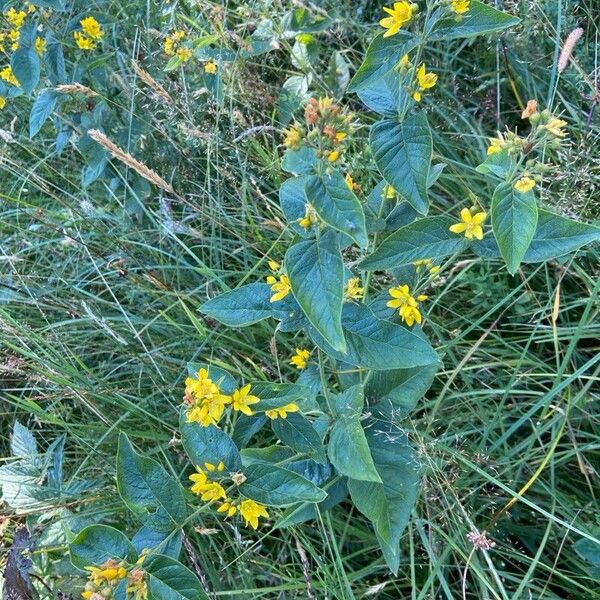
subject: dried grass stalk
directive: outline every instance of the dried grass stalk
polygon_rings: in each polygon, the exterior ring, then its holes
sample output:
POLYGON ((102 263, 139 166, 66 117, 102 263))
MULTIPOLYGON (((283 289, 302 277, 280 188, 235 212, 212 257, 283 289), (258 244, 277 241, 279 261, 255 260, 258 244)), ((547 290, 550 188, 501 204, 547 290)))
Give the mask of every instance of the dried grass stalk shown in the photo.
POLYGON ((558 72, 562 73, 567 67, 576 43, 580 39, 584 32, 583 28, 579 27, 571 32, 567 37, 564 43, 558 62, 558 72))
POLYGON ((140 67, 136 61, 132 59, 131 64, 136 75, 149 87, 155 92, 155 94, 167 102, 173 105, 173 99, 169 94, 150 74, 140 67))
POLYGON ((83 94, 87 96, 96 96, 97 94, 95 91, 86 86, 79 83, 74 83, 70 84, 64 84, 56 86, 55 90, 61 93, 67 93, 65 94, 74 93, 79 93, 83 94))
POLYGON ((110 153, 113 157, 122 162, 134 170, 142 177, 170 194, 177 195, 172 186, 163 179, 153 170, 135 158, 112 142, 105 134, 98 130, 94 129, 88 131, 88 135, 110 153))

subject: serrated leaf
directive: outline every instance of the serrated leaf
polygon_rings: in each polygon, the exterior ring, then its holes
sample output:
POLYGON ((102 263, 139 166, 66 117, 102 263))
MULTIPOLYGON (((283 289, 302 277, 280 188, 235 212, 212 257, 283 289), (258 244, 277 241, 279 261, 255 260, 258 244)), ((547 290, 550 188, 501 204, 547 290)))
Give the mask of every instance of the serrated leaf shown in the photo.
POLYGON ((310 455, 314 460, 323 464, 326 462, 326 454, 321 438, 309 420, 297 413, 289 413, 286 419, 274 419, 271 424, 274 433, 280 441, 297 451, 303 453, 310 455))
POLYGON ((302 241, 290 247, 286 253, 285 264, 293 294, 309 321, 333 348, 339 350, 345 350, 345 342, 341 323, 344 283, 344 267, 336 231, 326 230, 315 241, 302 241))
POLYGON ((533 192, 520 193, 509 183, 503 183, 498 186, 494 192, 491 209, 491 219, 493 232, 502 256, 506 264, 509 273, 514 274, 517 270, 526 253, 535 233, 538 219, 538 210, 533 192))
POLYGON ((498 10, 478 0, 471 0, 468 11, 462 15, 449 17, 440 21, 434 30, 429 36, 429 41, 446 40, 461 38, 467 38, 502 30, 520 23, 520 19, 498 10))
POLYGON ((307 479, 290 470, 266 464, 253 464, 243 470, 247 479, 239 488, 240 493, 246 497, 268 506, 289 506, 301 502, 322 502, 328 494, 307 479))
POLYGON ((469 241, 463 236, 450 232, 449 227, 457 220, 444 216, 435 216, 420 219, 399 229, 384 240, 372 254, 368 256, 359 264, 359 268, 368 271, 384 269, 392 269, 413 263, 418 260, 427 259, 436 260, 465 250, 469 245, 469 241))
POLYGON ((347 185, 343 176, 338 171, 334 170, 332 172, 308 178, 305 189, 307 201, 311 204, 321 219, 336 230, 349 236, 361 247, 365 248, 368 244, 364 213, 360 201, 347 185))
POLYGON ((147 579, 148 591, 148 600, 210 600, 197 577, 186 567, 173 558, 163 555, 151 555, 143 562, 143 569, 148 575, 147 579))
POLYGON ((372 126, 370 134, 370 143, 375 161, 380 171, 388 183, 421 214, 426 214, 429 206, 427 194, 429 173, 433 148, 431 133, 426 116, 422 113, 417 113, 400 122, 392 119, 385 119, 372 126))
POLYGON ((110 559, 118 561, 125 560, 130 563, 135 563, 138 557, 136 550, 124 534, 115 528, 104 525, 92 525, 82 530, 70 544, 70 558, 73 565, 82 570, 87 566, 100 566, 110 559))
POLYGON ((34 458, 38 453, 37 444, 33 435, 29 429, 21 424, 19 421, 15 421, 11 438, 11 452, 13 456, 24 458, 34 458))
POLYGON ((117 470, 117 487, 120 495, 127 507, 135 514, 146 521, 149 526, 155 529, 164 529, 171 530, 182 524, 186 516, 186 506, 180 483, 165 471, 163 467, 156 462, 135 452, 126 434, 121 433, 119 437, 116 466, 117 470), (164 517, 168 515, 170 522, 165 522, 164 517))

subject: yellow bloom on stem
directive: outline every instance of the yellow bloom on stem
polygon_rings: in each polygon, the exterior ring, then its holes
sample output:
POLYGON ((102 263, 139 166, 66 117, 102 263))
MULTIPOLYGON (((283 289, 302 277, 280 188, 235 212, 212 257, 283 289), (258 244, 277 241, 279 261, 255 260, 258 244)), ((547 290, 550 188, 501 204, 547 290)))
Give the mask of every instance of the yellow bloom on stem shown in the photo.
POLYGON ((566 126, 567 122, 558 118, 552 118, 546 126, 546 130, 552 135, 556 137, 564 137, 566 134, 566 132, 562 131, 562 128, 566 126))
POLYGON ((270 302, 275 302, 283 299, 290 293, 291 289, 290 283, 288 277, 284 274, 279 275, 279 280, 274 276, 268 276, 266 280, 269 285, 271 286, 271 290, 274 292, 270 299, 270 302))
POLYGON ((220 506, 216 511, 222 513, 226 512, 228 517, 232 517, 237 513, 238 509, 231 501, 230 499, 226 498, 224 502, 220 506))
POLYGON ((470 0, 451 0, 451 5, 452 9, 455 13, 460 15, 466 13, 469 9, 470 4, 470 0))
POLYGON ((285 137, 283 142, 285 147, 293 149, 297 149, 300 145, 302 141, 302 132, 298 127, 294 126, 290 126, 288 129, 284 130, 285 137))
POLYGON ((386 199, 391 200, 395 199, 397 194, 396 190, 389 184, 385 186, 384 194, 386 199))
POLYGON ((205 462, 204 465, 208 472, 220 472, 224 471, 225 467, 224 461, 220 461, 217 466, 211 463, 205 462))
POLYGON ((89 38, 95 41, 98 41, 102 39, 104 35, 104 33, 100 24, 94 17, 88 16, 80 21, 80 24, 83 31, 89 38))
POLYGON ((460 211, 461 222, 448 227, 451 232, 459 234, 464 232, 465 236, 468 240, 475 238, 479 240, 483 240, 483 228, 482 226, 487 216, 485 212, 480 212, 472 215, 470 209, 465 208, 460 211))
POLYGON ((232 397, 232 405, 234 410, 239 411, 248 416, 255 415, 250 406, 257 403, 261 400, 257 397, 249 394, 251 388, 251 384, 247 384, 247 385, 234 391, 232 397))
POLYGON ((287 419, 287 413, 299 412, 299 408, 297 404, 293 403, 286 404, 287 405, 273 409, 267 410, 265 411, 265 415, 269 418, 273 420, 278 418, 287 419))
POLYGON ((399 65, 400 67, 405 69, 406 68, 410 65, 410 61, 409 56, 408 54, 404 54, 401 58, 399 62, 399 65))
POLYGON ((11 84, 16 87, 20 87, 19 82, 15 76, 10 65, 0 71, 0 79, 1 79, 11 84))
POLYGON ((426 295, 420 295, 415 298, 410 294, 410 290, 408 284, 389 289, 388 293, 393 298, 385 304, 391 308, 397 309, 401 318, 408 326, 412 326, 415 322, 419 324, 422 322, 422 317, 417 303, 427 299, 426 295))
POLYGON ((327 155, 327 160, 330 162, 334 162, 338 160, 340 156, 340 152, 336 150, 332 151, 327 155))
POLYGON ((192 51, 188 48, 182 47, 177 50, 176 54, 179 59, 183 62, 185 62, 189 60, 192 56, 192 51))
POLYGON ((345 176, 345 182, 348 187, 350 190, 354 190, 355 185, 356 185, 351 174, 349 173, 348 172, 345 176))
POLYGON ((119 579, 126 578, 127 572, 122 563, 120 564, 110 558, 102 567, 88 566, 83 568, 90 573, 90 579, 94 585, 98 586, 106 583, 110 583, 119 579))
POLYGON ((6 105, 6 98, 0 96, 0 110, 4 109, 6 105))
POLYGON ((10 8, 7 12, 5 16, 8 22, 16 29, 20 29, 25 21, 27 14, 23 11, 18 11, 14 8, 10 8))
POLYGON ((293 355, 290 360, 290 364, 300 370, 305 369, 308 365, 308 361, 310 357, 310 351, 306 349, 302 348, 296 348, 296 354, 293 355))
POLYGON ((186 386, 184 400, 189 406, 186 415, 187 422, 197 422, 203 426, 215 425, 216 427, 223 414, 225 409, 225 405, 230 404, 232 400, 230 396, 222 394, 219 388, 208 376, 208 371, 205 369, 200 369, 197 374, 197 378, 187 377, 185 383, 186 386))
POLYGON ((487 155, 492 155, 503 150, 506 146, 506 141, 502 138, 489 138, 490 144, 487 150, 487 155))
POLYGON ((305 209, 305 216, 298 220, 298 225, 300 225, 303 229, 307 230, 314 225, 318 223, 317 215, 314 209, 311 204, 306 204, 305 209))
POLYGON ((211 60, 204 65, 204 69, 205 73, 212 74, 216 74, 218 69, 218 66, 216 62, 211 60))
POLYGON ((189 476, 189 478, 193 483, 190 489, 192 493, 200 496, 202 500, 208 502, 222 498, 223 500, 227 497, 224 489, 220 483, 211 481, 208 478, 206 474, 201 468, 197 466, 197 472, 189 476))
POLYGON ((35 49, 37 54, 41 56, 42 55, 46 52, 46 50, 47 44, 45 39, 38 36, 35 41, 35 49))
POLYGON ((94 50, 96 46, 95 42, 80 31, 73 32, 75 42, 78 47, 83 50, 94 50))
POLYGON ((383 37, 390 37, 397 34, 404 25, 412 19, 414 10, 414 5, 407 1, 405 0, 393 3, 393 8, 384 7, 383 10, 390 16, 382 19, 379 21, 380 26, 387 30, 383 35, 383 37))
POLYGON ((132 595, 134 600, 147 600, 148 594, 148 589, 145 572, 140 569, 133 569, 128 575, 127 587, 126 588, 126 593, 132 595))
POLYGON ((7 35, 11 42, 11 49, 14 51, 18 49, 19 48, 20 32, 21 31, 14 29, 16 30, 11 30, 7 35))
POLYGON ((269 518, 269 514, 265 506, 252 500, 246 499, 241 502, 239 507, 240 513, 244 519, 246 526, 250 525, 253 529, 257 529, 259 522, 259 517, 269 518))
POLYGON ((535 187, 536 183, 533 179, 527 176, 524 176, 517 181, 514 185, 514 189, 521 193, 527 193, 535 187))
POLYGON ((280 269, 281 265, 276 261, 269 259, 268 261, 268 265, 271 271, 275 273, 280 269))
POLYGON ((427 73, 425 64, 423 63, 418 69, 416 75, 418 84, 420 89, 424 90, 432 88, 437 84, 438 75, 434 73, 427 73))
POLYGON ((357 277, 353 277, 348 280, 345 286, 344 291, 344 299, 351 300, 359 300, 363 298, 364 292, 364 288, 360 286, 360 279, 357 277))

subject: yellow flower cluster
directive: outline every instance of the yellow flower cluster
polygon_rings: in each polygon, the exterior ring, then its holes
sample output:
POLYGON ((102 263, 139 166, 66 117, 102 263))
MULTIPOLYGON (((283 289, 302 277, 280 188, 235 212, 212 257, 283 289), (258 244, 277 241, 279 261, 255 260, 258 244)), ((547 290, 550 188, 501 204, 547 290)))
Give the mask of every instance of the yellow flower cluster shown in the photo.
POLYGON ((188 61, 192 56, 192 51, 188 48, 181 45, 181 44, 185 37, 185 31, 181 30, 178 30, 171 33, 164 41, 164 51, 167 56, 176 56, 183 62, 188 61))
POLYGON ((363 298, 364 294, 364 288, 360 286, 361 282, 358 277, 351 277, 346 283, 344 289, 344 300, 359 300, 363 298))
POLYGON ((269 261, 269 266, 274 275, 267 276, 266 281, 271 287, 273 294, 270 299, 270 302, 275 302, 283 299, 291 292, 291 286, 289 280, 286 274, 280 272, 281 265, 275 261, 269 261))
POLYGON ((81 49, 86 51, 96 49, 97 43, 102 40, 104 33, 100 24, 93 16, 88 16, 81 20, 80 21, 81 30, 75 31, 73 34, 76 45, 81 49))
POLYGON ((299 411, 299 406, 295 403, 288 403, 288 404, 274 409, 270 409, 265 411, 265 415, 272 420, 279 418, 286 419, 288 413, 293 413, 299 411))
POLYGON ((269 516, 265 506, 249 499, 232 498, 228 496, 226 491, 221 482, 227 479, 231 480, 231 484, 238 485, 246 479, 242 474, 224 474, 225 466, 221 461, 217 466, 209 462, 204 464, 206 471, 197 466, 196 472, 188 477, 192 482, 191 491, 200 497, 202 501, 220 503, 217 512, 223 514, 227 517, 232 517, 239 513, 245 521, 246 526, 250 525, 253 529, 257 529, 260 517, 268 518, 269 516))
POLYGON ((216 62, 212 60, 209 61, 204 64, 204 69, 205 73, 214 75, 215 74, 216 74, 218 70, 218 66, 216 62))
POLYGON ((412 96, 415 101, 418 102, 422 101, 423 92, 434 87, 436 85, 438 77, 435 73, 427 72, 425 64, 421 64, 416 73, 416 83, 417 89, 413 92, 412 96))
POLYGON ((301 128, 297 125, 292 125, 283 132, 285 135, 283 142, 284 146, 291 149, 297 149, 300 147, 303 137, 304 133, 301 128))
POLYGON ((101 567, 91 566, 86 566, 85 570, 89 572, 89 579, 82 594, 83 600, 104 600, 106 593, 112 594, 113 589, 117 586, 119 582, 127 577, 127 571, 123 563, 119 563, 113 559, 109 559, 101 567))
POLYGON ((380 20, 380 25, 386 30, 382 37, 390 37, 396 35, 404 25, 411 21, 416 10, 416 5, 404 0, 394 3, 392 8, 384 7, 383 9, 389 16, 380 20))
POLYGON ((451 232, 459 234, 464 233, 466 238, 470 240, 472 239, 483 240, 483 224, 485 221, 487 216, 485 212, 479 212, 475 214, 472 214, 470 209, 465 208, 460 211, 461 222, 449 226, 451 232))
POLYGON ((514 189, 521 193, 526 193, 530 191, 534 188, 536 184, 535 180, 526 175, 517 181, 514 185, 514 189))
POLYGON ((296 353, 292 356, 290 360, 290 364, 300 370, 304 369, 308 366, 308 362, 311 354, 309 350, 302 348, 296 348, 296 353))
POLYGON ((303 218, 297 220, 298 224, 304 229, 307 230, 318 223, 318 218, 316 213, 314 209, 310 203, 305 204, 305 214, 303 218))
POLYGON ((403 285, 389 289, 388 293, 393 299, 387 302, 387 306, 391 308, 397 309, 401 318, 410 328, 416 321, 419 325, 422 321, 422 316, 419 307, 419 303, 427 300, 427 295, 418 295, 416 298, 412 296, 408 285, 403 285))
POLYGON ((356 193, 360 192, 361 188, 359 184, 355 182, 351 174, 347 173, 345 176, 345 180, 346 184, 350 190, 356 193))
POLYGON ((9 65, 0 70, 0 78, 10 84, 16 87, 20 87, 19 82, 15 76, 10 65, 9 65))
POLYGON ((470 0, 451 0, 450 5, 452 9, 457 15, 461 15, 469 11, 470 5, 470 0))
POLYGON ((431 259, 422 259, 414 262, 413 264, 416 269, 416 273, 419 274, 421 269, 425 269, 429 271, 430 275, 434 275, 438 273, 440 269, 440 266, 434 266, 431 259))
POLYGON ((184 402, 187 406, 186 419, 188 423, 196 422, 205 427, 212 425, 217 426, 223 416, 226 405, 231 405, 234 410, 250 416, 254 414, 250 406, 259 402, 259 398, 250 394, 251 385, 247 384, 240 389, 236 389, 231 396, 222 393, 218 385, 211 380, 206 369, 200 369, 195 378, 191 377, 186 378, 184 402))

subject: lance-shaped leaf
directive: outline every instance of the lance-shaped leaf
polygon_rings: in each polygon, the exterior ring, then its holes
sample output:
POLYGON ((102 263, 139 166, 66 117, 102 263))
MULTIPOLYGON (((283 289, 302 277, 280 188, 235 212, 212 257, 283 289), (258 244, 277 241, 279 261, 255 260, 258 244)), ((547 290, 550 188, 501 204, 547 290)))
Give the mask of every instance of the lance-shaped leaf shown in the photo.
POLYGON ((407 524, 418 493, 419 485, 419 467, 414 452, 405 435, 397 426, 382 420, 373 420, 372 425, 364 428, 375 466, 383 483, 362 481, 355 479, 348 479, 348 489, 355 505, 372 523, 388 566, 395 574, 399 566, 399 539, 407 524))
POLYGON ((440 21, 434 30, 429 36, 429 40, 433 41, 438 40, 446 40, 460 38, 467 38, 502 30, 518 24, 520 19, 496 9, 478 0, 471 0, 468 11, 458 19, 454 16, 449 17, 440 21))
POLYGON ((143 569, 147 576, 148 600, 205 600, 209 598, 198 579, 189 569, 173 558, 165 555, 149 555, 143 563, 143 569))
POLYGON ((311 177, 307 181, 305 191, 306 197, 321 219, 334 229, 346 234, 364 249, 368 244, 364 213, 360 201, 347 185, 343 176, 335 170, 330 173, 311 177))
POLYGON ((266 464, 253 464, 243 470, 247 480, 239 488, 240 493, 246 497, 269 506, 289 506, 301 502, 322 502, 328 494, 307 479, 290 470, 266 464))
POLYGON ((297 223, 305 216, 307 202, 305 192, 305 187, 308 176, 300 176, 298 177, 293 177, 285 181, 281 186, 279 190, 279 198, 281 208, 289 225, 293 231, 302 237, 313 237, 314 233, 314 228, 306 230, 297 223))
POLYGON ((420 219, 399 229, 384 240, 371 255, 366 258, 360 263, 359 267, 365 270, 394 269, 427 258, 433 260, 442 258, 464 250, 469 246, 469 242, 464 235, 458 235, 451 232, 448 228, 457 221, 446 216, 437 216, 420 219))
POLYGON ((392 119, 386 119, 377 123, 371 128, 370 141, 373 154, 376 164, 388 183, 421 214, 426 214, 429 206, 427 194, 429 173, 433 148, 431 133, 426 116, 422 113, 417 113, 400 122, 392 119))
MULTIPOLYGON (((544 210, 539 210, 537 227, 530 245, 525 254, 522 262, 531 263, 541 262, 559 257, 574 251, 587 244, 600 241, 600 228, 596 226, 578 222, 544 210)), ((500 251, 497 243, 493 236, 486 236, 483 241, 473 244, 472 248, 475 253, 486 258, 500 258, 500 251)))
POLYGON ((438 356, 426 339, 403 326, 378 317, 371 309, 363 304, 348 303, 344 306, 342 319, 347 345, 347 353, 334 350, 313 328, 309 328, 309 335, 318 346, 332 358, 352 365, 370 369, 379 370, 406 368, 437 363, 438 356))
POLYGON ((124 534, 115 528, 104 525, 92 525, 82 530, 70 544, 70 556, 72 564, 76 567, 83 570, 88 566, 100 566, 110 559, 118 561, 125 560, 130 563, 135 563, 138 557, 136 550, 124 534))
POLYGON ((297 413, 289 413, 285 419, 277 419, 273 420, 271 425, 274 433, 282 443, 286 444, 295 450, 299 452, 307 454, 313 457, 315 461, 323 464, 327 462, 325 450, 321 438, 309 420, 297 413))
POLYGON ((377 36, 371 43, 368 48, 363 62, 354 76, 349 86, 349 91, 354 92, 370 87, 383 77, 397 65, 401 58, 419 43, 419 39, 409 32, 401 30, 394 36, 385 38, 382 34, 377 36))
POLYGON ((121 497, 129 509, 135 514, 146 521, 149 526, 158 530, 171 530, 182 524, 186 516, 186 507, 180 484, 175 478, 167 473, 161 465, 154 461, 135 452, 126 434, 121 433, 119 437, 116 466, 117 474, 117 487, 121 497))
POLYGON ((491 215, 492 229, 502 256, 505 261, 509 273, 514 274, 517 270, 526 253, 535 233, 538 217, 538 210, 533 192, 520 193, 509 183, 502 183, 496 189, 492 200, 491 215))
POLYGON ((316 241, 301 241, 288 249, 285 260, 286 268, 293 294, 309 321, 335 350, 345 350, 345 342, 341 322, 344 282, 344 267, 336 231, 329 229, 323 232, 316 241))
POLYGON ((260 402, 253 407, 258 412, 277 408, 287 404, 297 402, 308 395, 308 389, 302 384, 258 382, 251 384, 251 394, 260 398, 260 402))

